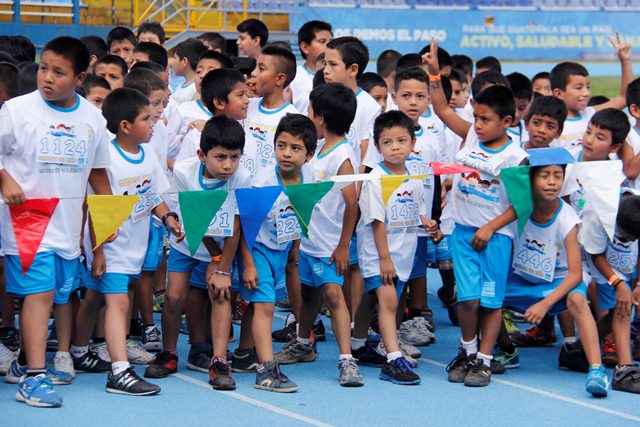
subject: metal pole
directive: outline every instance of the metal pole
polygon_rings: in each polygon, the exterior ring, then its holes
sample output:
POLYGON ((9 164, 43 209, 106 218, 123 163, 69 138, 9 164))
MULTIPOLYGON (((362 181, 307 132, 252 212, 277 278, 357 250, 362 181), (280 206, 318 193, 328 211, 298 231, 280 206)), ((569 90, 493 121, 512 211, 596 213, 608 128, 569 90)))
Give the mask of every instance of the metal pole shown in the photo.
POLYGON ((20 23, 20 1, 13 1, 13 22, 16 23, 20 23))
POLYGON ((73 13, 72 24, 76 25, 80 25, 80 0, 73 0, 73 7, 72 11, 73 13))

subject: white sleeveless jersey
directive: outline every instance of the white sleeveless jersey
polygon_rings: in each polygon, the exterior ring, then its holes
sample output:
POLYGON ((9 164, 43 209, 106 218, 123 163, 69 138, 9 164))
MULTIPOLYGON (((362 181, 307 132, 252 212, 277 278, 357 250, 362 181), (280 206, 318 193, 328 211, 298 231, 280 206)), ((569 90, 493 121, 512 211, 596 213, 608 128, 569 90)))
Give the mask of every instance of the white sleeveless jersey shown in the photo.
POLYGON ((192 101, 196 93, 195 81, 187 84, 183 83, 179 85, 173 90, 170 98, 170 102, 172 102, 177 106, 183 103, 192 101))
POLYGON ((588 124, 592 117, 596 112, 595 107, 588 107, 580 113, 578 117, 572 118, 567 118, 564 123, 563 131, 560 137, 549 145, 555 147, 562 147, 566 149, 577 159, 582 149, 582 141, 584 134, 587 130, 588 124))
POLYGON ((292 99, 294 107, 302 114, 307 115, 309 103, 309 96, 313 88, 313 79, 315 74, 306 68, 304 64, 297 66, 296 76, 289 86, 292 92, 293 97, 292 99))
POLYGON ((199 99, 197 100, 184 102, 178 105, 174 110, 168 121, 167 127, 170 133, 182 136, 186 134, 189 126, 194 120, 207 120, 212 117, 212 115, 199 99))

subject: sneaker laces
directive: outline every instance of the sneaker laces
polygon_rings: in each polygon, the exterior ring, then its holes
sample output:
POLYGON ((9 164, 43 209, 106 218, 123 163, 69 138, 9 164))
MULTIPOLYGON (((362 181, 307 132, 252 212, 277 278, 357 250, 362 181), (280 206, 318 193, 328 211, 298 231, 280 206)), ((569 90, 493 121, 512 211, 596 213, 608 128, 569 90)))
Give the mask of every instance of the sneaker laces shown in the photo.
POLYGON ((615 372, 617 377, 619 373, 619 381, 620 381, 630 376, 631 380, 634 382, 640 381, 640 368, 635 365, 630 365, 622 367, 615 372))
POLYGON ((394 359, 392 362, 393 365, 399 369, 404 372, 413 372, 412 367, 412 366, 409 361, 404 358, 405 357, 399 357, 401 358, 394 359))
POLYGON ((276 378, 281 382, 288 382, 289 380, 287 376, 282 373, 279 363, 274 363, 274 364, 271 371, 271 375, 275 378, 276 378))
POLYGON ((348 374, 350 376, 359 376, 360 374, 356 361, 353 357, 348 359, 341 359, 339 362, 340 366, 344 372, 348 374))
POLYGON ((459 352, 456 356, 445 368, 446 372, 448 372, 455 367, 460 364, 464 363, 467 357, 463 353, 459 352))
POLYGON ((230 376, 230 371, 228 363, 223 362, 219 357, 214 357, 211 362, 210 365, 209 369, 213 369, 216 373, 219 373, 230 376))
POLYGON ((145 331, 146 339, 148 341, 158 341, 161 339, 160 338, 156 325, 152 325, 147 327, 145 331))
POLYGON ((12 351, 6 346, 1 342, 0 343, 0 358, 5 359, 9 359, 15 356, 15 353, 12 351))
POLYGON ((47 375, 36 375, 38 376, 32 378, 35 380, 35 384, 33 387, 34 390, 38 388, 47 393, 53 392, 53 387, 52 383, 50 379, 47 375))

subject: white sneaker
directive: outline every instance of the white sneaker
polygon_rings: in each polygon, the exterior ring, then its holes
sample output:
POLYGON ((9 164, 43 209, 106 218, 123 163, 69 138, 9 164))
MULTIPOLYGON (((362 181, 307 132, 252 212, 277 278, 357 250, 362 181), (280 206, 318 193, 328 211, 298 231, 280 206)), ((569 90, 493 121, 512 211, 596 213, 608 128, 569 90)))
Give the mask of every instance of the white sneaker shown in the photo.
POLYGON ((140 342, 129 339, 126 344, 127 354, 129 362, 133 364, 148 364, 154 360, 155 356, 144 349, 140 343, 140 342))
POLYGON ((151 324, 149 325, 145 325, 144 328, 142 342, 142 346, 145 350, 154 352, 162 350, 162 340, 161 333, 155 324, 151 324))
MULTIPOLYGON (((411 363, 414 367, 418 367, 418 363, 407 351, 407 344, 402 341, 398 339, 400 350, 403 357, 411 363)), ((386 349, 382 340, 381 340, 375 350, 382 356, 386 357, 387 353, 386 349)), ((420 357, 419 355, 415 357, 420 357)))
POLYGON ((111 361, 107 346, 106 341, 102 341, 102 342, 94 344, 91 344, 91 350, 97 354, 99 358, 105 361, 110 363, 111 361))
POLYGON ((62 352, 58 351, 55 355, 53 361, 53 367, 58 371, 63 372, 69 375, 72 380, 75 376, 75 372, 74 368, 73 361, 69 352, 62 352))
POLYGON ((416 319, 408 320, 402 323, 398 331, 398 336, 406 343, 416 346, 427 346, 433 342, 435 342, 435 335, 428 328, 426 322, 421 322, 416 319))
POLYGON ((0 341, 0 375, 6 375, 10 368, 11 364, 17 357, 17 352, 13 352, 8 348, 0 341))

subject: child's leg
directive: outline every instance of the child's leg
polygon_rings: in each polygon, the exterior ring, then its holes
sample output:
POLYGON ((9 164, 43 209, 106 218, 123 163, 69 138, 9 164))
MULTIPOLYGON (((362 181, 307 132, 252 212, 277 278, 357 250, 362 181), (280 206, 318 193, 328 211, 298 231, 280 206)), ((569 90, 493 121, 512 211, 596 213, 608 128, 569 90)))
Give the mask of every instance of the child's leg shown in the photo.
POLYGON ((271 329, 274 311, 274 303, 252 303, 253 309, 251 328, 252 335, 258 357, 260 363, 270 362, 274 360, 273 350, 271 336, 271 329))
POLYGON ((354 326, 352 333, 353 339, 366 339, 368 334, 368 329, 372 321, 377 299, 376 295, 373 295, 369 293, 364 293, 360 300, 360 304, 355 313, 354 326))
POLYGON ((109 354, 112 362, 128 362, 126 347, 126 331, 128 323, 129 303, 129 298, 128 293, 116 294, 105 294, 104 297, 106 303, 105 320, 105 340, 106 338, 109 354))
POLYGON ((428 309, 427 300, 427 275, 415 278, 407 282, 407 286, 409 289, 408 305, 410 316, 412 312, 414 313, 423 312, 428 309))
POLYGON ((459 302, 457 307, 458 311, 458 315, 460 322, 461 335, 463 340, 468 342, 473 340, 477 336, 478 326, 478 316, 479 300, 471 300, 469 301, 465 301, 459 302))
POLYGON ((54 304, 54 312, 55 324, 58 341, 58 352, 69 352, 71 341, 73 334, 73 320, 74 316, 73 309, 73 303, 70 301, 65 304, 54 304))
POLYGON ((89 343, 97 320, 103 312, 101 309, 104 305, 104 295, 92 289, 87 289, 85 298, 79 308, 76 317, 76 326, 73 341, 74 347, 86 347, 89 343))
POLYGON ((206 291, 202 289, 190 286, 187 292, 186 305, 186 317, 189 334, 189 340, 191 345, 198 344, 205 344, 207 337, 207 329, 208 310, 209 302, 206 291))
POLYGON ((11 328, 15 327, 15 298, 6 293, 6 280, 4 270, 4 259, 0 257, 0 310, 2 313, 0 320, 0 328, 11 328))
POLYGON ((322 293, 321 289, 310 286, 303 285, 301 288, 302 304, 299 318, 297 318, 298 322, 298 337, 302 339, 309 339, 313 326, 316 317, 322 303, 322 293))
POLYGON ((482 337, 479 349, 480 353, 488 356, 492 354, 493 348, 496 342, 502 323, 502 316, 501 309, 490 309, 482 307, 481 332, 481 337, 482 337))
POLYGON ((302 307, 302 287, 298 273, 298 266, 289 262, 286 267, 286 281, 287 295, 290 302, 291 308, 296 320, 300 319, 302 307))
MULTIPOLYGON (((631 355, 630 339, 631 317, 619 315, 618 309, 616 308, 613 315, 612 322, 612 330, 618 358, 618 365, 623 366, 632 364, 631 355)), ((619 286, 625 286, 624 283, 619 286)))
POLYGON ((601 364, 601 356, 597 330, 596 325, 585 298, 579 293, 570 293, 567 297, 567 307, 572 316, 576 321, 580 336, 580 340, 590 365, 597 364, 601 364))
POLYGON ((188 284, 190 273, 186 272, 168 272, 169 281, 168 288, 165 294, 165 301, 162 314, 163 349, 172 352, 176 351, 181 314, 186 302, 188 290, 188 284))
MULTIPOLYGON (((248 307, 245 309, 241 323, 241 330, 239 342, 238 349, 245 350, 251 349, 254 345, 253 330, 254 312, 255 308, 254 303, 250 303, 248 307)), ((271 323, 268 327, 271 328, 271 323)), ((270 337, 270 331, 269 334, 270 337)))
POLYGON ((455 278, 454 273, 452 268, 440 268, 439 273, 443 284, 441 292, 442 298, 447 301, 452 301, 455 297, 455 278))
POLYGON ((231 326, 231 304, 230 300, 222 300, 210 298, 211 302, 211 329, 213 345, 213 353, 214 357, 226 358, 229 338, 229 334, 231 326))
POLYGON ((374 289, 378 300, 378 320, 381 337, 388 353, 400 352, 398 341, 396 327, 396 313, 398 305, 397 295, 397 291, 394 286, 384 285, 374 289))
POLYGON ((153 279, 155 271, 142 271, 140 276, 134 289, 135 295, 135 299, 138 305, 140 314, 143 324, 147 325, 154 323, 153 318, 153 279))
MULTIPOLYGON (((355 264, 350 266, 350 269, 347 275, 350 288, 350 293, 349 291, 350 298, 348 304, 350 314, 352 321, 354 321, 358 307, 360 306, 360 302, 363 294, 364 288, 364 282, 357 264, 355 264)), ((345 278, 345 286, 347 281, 347 278, 345 278)), ((347 295, 345 292, 345 299, 347 295)))
MULTIPOLYGON (((568 338, 576 338, 575 322, 569 311, 561 313, 557 316, 561 331, 565 340, 568 338)), ((552 325, 551 331, 553 331, 553 327, 552 325)))
POLYGON ((396 312, 396 328, 399 329, 404 319, 405 309, 406 309, 408 296, 407 295, 409 286, 404 286, 402 292, 398 301, 398 306, 396 312))
POLYGON ((162 260, 159 266, 154 275, 153 283, 154 289, 154 294, 160 293, 165 291, 167 284, 167 255, 166 251, 163 251, 162 260))
POLYGON ((23 345, 26 355, 28 370, 45 370, 45 362, 46 344, 48 332, 48 321, 54 298, 54 290, 50 291, 27 295, 24 299, 20 316, 20 327, 23 345))
POLYGON ((331 321, 333 330, 336 337, 339 349, 341 355, 351 354, 350 338, 351 334, 351 319, 346 304, 341 285, 333 283, 325 283, 322 287, 325 302, 329 307, 331 314, 331 321))

